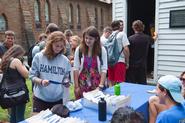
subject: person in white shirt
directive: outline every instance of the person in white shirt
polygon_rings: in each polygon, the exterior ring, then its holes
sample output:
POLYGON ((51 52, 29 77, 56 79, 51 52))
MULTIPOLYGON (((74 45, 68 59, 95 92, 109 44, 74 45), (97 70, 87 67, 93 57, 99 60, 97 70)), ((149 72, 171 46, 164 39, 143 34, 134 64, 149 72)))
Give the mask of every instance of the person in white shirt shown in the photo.
POLYGON ((100 38, 101 44, 104 45, 106 41, 107 41, 109 37, 112 33, 112 28, 108 26, 104 28, 102 36, 100 38))
POLYGON ((115 33, 118 33, 116 37, 118 44, 118 48, 121 53, 119 57, 119 59, 117 63, 113 66, 108 66, 108 80, 111 81, 112 85, 115 85, 117 83, 124 82, 125 80, 126 73, 126 69, 128 69, 129 65, 129 53, 130 55, 128 45, 130 44, 128 40, 127 35, 122 30, 120 33, 120 21, 118 20, 116 20, 111 23, 112 31, 113 29, 112 35, 115 35, 115 33))
POLYGON ((81 42, 80 46, 76 48, 75 52, 74 63, 74 88, 76 99, 83 97, 83 92, 86 92, 91 91, 98 88, 101 89, 103 89, 106 78, 107 68, 107 53, 105 49, 101 44, 100 42, 100 38, 98 30, 93 26, 91 26, 87 28, 83 34, 82 42, 81 42))

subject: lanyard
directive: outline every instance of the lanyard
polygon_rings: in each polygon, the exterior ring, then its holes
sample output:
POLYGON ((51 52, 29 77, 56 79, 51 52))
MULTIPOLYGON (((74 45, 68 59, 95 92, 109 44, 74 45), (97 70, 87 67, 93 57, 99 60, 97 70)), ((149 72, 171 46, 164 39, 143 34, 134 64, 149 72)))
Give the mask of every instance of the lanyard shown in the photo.
POLYGON ((92 65, 92 62, 93 58, 91 57, 87 57, 87 61, 88 69, 90 69, 92 65))

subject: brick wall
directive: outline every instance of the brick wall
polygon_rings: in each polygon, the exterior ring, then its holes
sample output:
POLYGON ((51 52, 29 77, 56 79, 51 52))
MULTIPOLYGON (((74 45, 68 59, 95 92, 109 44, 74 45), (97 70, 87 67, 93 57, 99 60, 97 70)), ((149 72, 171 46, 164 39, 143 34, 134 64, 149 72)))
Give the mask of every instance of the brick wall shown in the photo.
MULTIPOLYGON (((50 21, 51 22, 55 23, 60 26, 61 32, 70 27, 74 27, 71 30, 76 34, 80 35, 81 36, 84 29, 89 26, 95 24, 95 8, 97 9, 98 17, 98 23, 97 27, 100 32, 102 32, 103 27, 110 25, 112 18, 112 11, 111 4, 108 4, 94 0, 48 0, 49 5, 50 21), (73 23, 71 24, 68 23, 68 15, 69 7, 70 3, 73 7, 73 23), (76 13, 77 7, 78 4, 80 8, 80 18, 81 23, 77 25, 77 15, 76 13), (103 24, 101 24, 101 18, 104 18, 103 19, 103 24), (101 8, 103 11, 102 17, 101 16, 101 8)), ((47 24, 45 20, 45 13, 44 9, 46 0, 37 0, 39 1, 40 9, 40 28, 36 28, 35 22, 34 19, 34 1, 36 0, 1 0, 0 7, 0 14, 4 14, 7 18, 8 30, 12 30, 15 31, 16 35, 16 42, 21 45, 25 47, 27 50, 29 46, 33 44, 35 40, 38 40, 38 35, 43 32, 45 31, 46 25, 47 24)), ((4 32, 0 32, 0 41, 4 40, 4 32)))

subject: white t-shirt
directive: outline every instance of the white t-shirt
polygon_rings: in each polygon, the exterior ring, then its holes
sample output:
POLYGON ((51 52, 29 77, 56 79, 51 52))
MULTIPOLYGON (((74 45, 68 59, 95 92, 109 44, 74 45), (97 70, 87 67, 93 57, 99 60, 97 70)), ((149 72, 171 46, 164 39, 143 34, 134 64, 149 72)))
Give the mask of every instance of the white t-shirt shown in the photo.
POLYGON ((106 38, 104 38, 106 37, 102 35, 100 38, 101 44, 104 46, 108 39, 106 38))

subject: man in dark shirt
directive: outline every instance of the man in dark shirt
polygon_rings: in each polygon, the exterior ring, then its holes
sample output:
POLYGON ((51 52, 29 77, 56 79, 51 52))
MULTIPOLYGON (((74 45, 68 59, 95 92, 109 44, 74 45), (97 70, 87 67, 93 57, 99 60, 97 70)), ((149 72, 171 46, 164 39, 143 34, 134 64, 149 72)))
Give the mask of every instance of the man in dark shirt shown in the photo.
POLYGON ((15 33, 14 32, 9 30, 10 31, 6 31, 5 34, 5 41, 4 42, 0 44, 0 58, 2 58, 2 57, 7 50, 11 47, 12 47, 15 41, 15 33))
POLYGON ((137 20, 133 22, 132 27, 135 33, 136 34, 134 34, 128 38, 130 43, 129 48, 130 52, 129 63, 129 69, 127 70, 127 74, 126 79, 128 82, 142 84, 147 84, 146 79, 146 66, 147 62, 148 48, 151 42, 153 42, 153 38, 143 33, 144 29, 144 25, 142 21, 138 20, 137 20))

